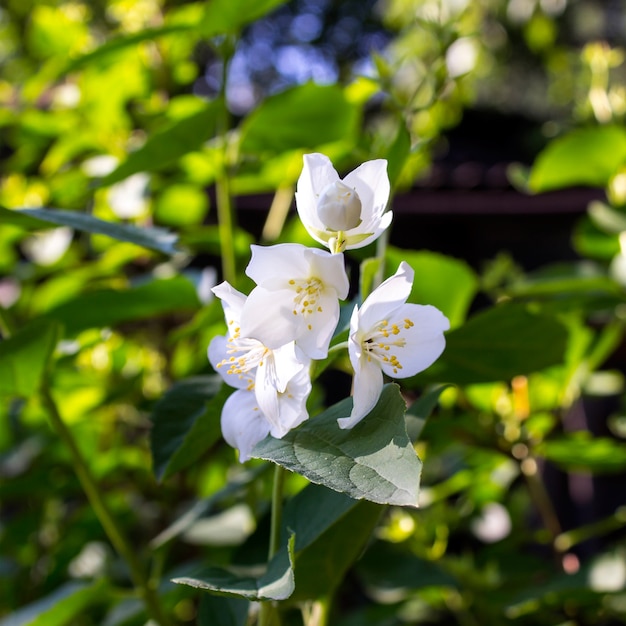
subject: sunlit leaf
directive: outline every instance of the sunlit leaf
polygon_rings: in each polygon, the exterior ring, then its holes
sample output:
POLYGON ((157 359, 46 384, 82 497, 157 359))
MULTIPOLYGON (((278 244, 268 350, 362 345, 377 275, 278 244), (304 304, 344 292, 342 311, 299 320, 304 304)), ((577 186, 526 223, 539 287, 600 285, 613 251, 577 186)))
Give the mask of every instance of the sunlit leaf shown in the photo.
POLYGON ((281 440, 269 437, 256 445, 252 452, 252 456, 269 460, 304 476, 313 482, 346 494, 355 499, 365 499, 382 504, 391 504, 417 506, 421 464, 407 436, 404 419, 406 407, 397 385, 386 385, 376 406, 371 413, 352 429, 343 430, 338 427, 336 419, 350 415, 353 400, 349 398, 335 405, 286 435, 281 440))
POLYGON ((156 250, 168 255, 172 255, 179 251, 175 247, 177 241, 177 235, 164 229, 152 227, 139 227, 128 224, 110 222, 99 219, 85 213, 57 209, 39 208, 10 210, 0 207, 0 221, 5 224, 12 224, 30 230, 39 230, 56 226, 67 226, 83 232, 105 235, 119 241, 129 242, 146 248, 156 250))
POLYGON ((156 171, 174 165, 183 156, 199 148, 215 134, 216 122, 219 111, 223 104, 221 100, 212 100, 203 109, 181 118, 177 119, 166 127, 151 134, 142 146, 128 155, 127 159, 123 162, 111 173, 99 180, 98 185, 107 186, 120 181, 138 172, 156 171))
POLYGON ((537 454, 549 460, 566 470, 575 471, 586 471, 596 473, 617 473, 626 469, 626 444, 606 437, 593 437, 589 432, 579 432, 563 438, 545 441, 534 449, 537 454))
POLYGON ((241 127, 241 152, 262 155, 279 153, 288 150, 305 149, 312 150, 324 144, 342 140, 347 140, 356 133, 359 116, 359 108, 349 102, 341 88, 335 85, 324 86, 308 83, 290 89, 268 98, 246 118, 241 127))
POLYGON ((261 17, 270 11, 286 2, 286 0, 212 0, 206 3, 205 12, 199 29, 204 37, 211 37, 224 34, 236 34, 247 24, 261 17))
POLYGON ((47 363, 55 347, 59 332, 58 325, 51 321, 37 320, 24 327, 11 338, 0 341, 0 396, 14 396, 29 397, 37 392, 47 363))
POLYGON ((173 24, 155 28, 149 28, 133 33, 110 39, 94 50, 88 53, 70 60, 60 73, 61 76, 95 64, 103 60, 108 59, 112 54, 146 41, 151 41, 168 35, 175 34, 191 30, 194 26, 187 24, 173 24))
POLYGON ((289 597, 293 592, 295 587, 293 569, 293 555, 295 540, 295 536, 291 535, 287 544, 283 546, 270 562, 265 573, 258 577, 254 575, 244 575, 241 571, 235 572, 219 567, 207 567, 194 575, 174 578, 173 582, 204 590, 234 595, 254 600, 283 600, 289 597))
POLYGON ((577 129, 564 136, 550 142, 537 158, 530 172, 529 187, 532 192, 542 192, 571 186, 590 186, 605 187, 611 178, 626 159, 626 130, 618 126, 599 126, 577 129))
POLYGON ((154 473, 159 480, 163 480, 175 473, 195 462, 220 436, 220 415, 223 404, 230 391, 224 388, 224 393, 219 393, 222 388, 222 379, 218 376, 205 376, 186 379, 175 384, 154 407, 152 415, 151 446, 154 473))
POLYGON ((423 251, 417 252, 390 247, 386 255, 387 267, 389 275, 395 272, 402 261, 408 262, 415 272, 415 278, 409 302, 433 305, 442 311, 448 318, 453 328, 461 324, 464 320, 469 307, 478 289, 478 279, 474 271, 463 261, 437 253, 423 251))
POLYGON ((68 582, 47 596, 28 605, 0 620, 0 626, 64 626, 69 623, 90 605, 101 602, 107 591, 106 583, 102 580, 92 584, 78 582, 68 582))
POLYGON ((518 375, 528 374, 563 362, 568 336, 566 329, 554 316, 533 311, 524 305, 516 303, 507 303, 486 310, 472 317, 461 327, 446 334, 447 344, 443 354, 438 361, 414 380, 418 381, 431 380, 462 384, 499 381, 507 381, 518 375))
POLYGON ((179 276, 168 279, 153 280, 145 284, 125 290, 117 290, 109 289, 85 293, 63 303, 47 312, 44 318, 57 321, 63 325, 66 335, 74 335, 89 328, 110 327, 125 322, 143 319, 173 313, 191 313, 200 307, 195 288, 191 282, 183 277, 179 276))

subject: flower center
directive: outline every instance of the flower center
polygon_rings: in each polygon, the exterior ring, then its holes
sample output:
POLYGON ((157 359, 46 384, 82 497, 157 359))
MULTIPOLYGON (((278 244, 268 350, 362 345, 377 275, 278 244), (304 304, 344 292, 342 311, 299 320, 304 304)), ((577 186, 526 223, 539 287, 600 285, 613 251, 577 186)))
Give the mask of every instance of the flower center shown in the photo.
POLYGON ((327 229, 335 231, 344 231, 352 229, 358 226, 361 222, 361 213, 362 205, 359 197, 355 189, 351 188, 341 181, 338 180, 327 186, 322 192, 319 197, 317 205, 317 210, 318 216, 327 229))
MULTIPOLYGON (((271 352, 268 348, 256 339, 240 337, 240 330, 237 326, 227 340, 227 354, 231 355, 219 362, 216 366, 218 368, 224 366, 228 367, 227 373, 238 375, 240 379, 244 378, 244 374, 248 373, 259 365, 263 365, 263 359, 271 352)), ((249 381, 248 390, 254 389, 254 379, 248 376, 249 381)))
MULTIPOLYGON (((289 284, 295 290, 293 315, 301 315, 305 318, 315 313, 321 313, 323 310, 318 301, 323 290, 323 284, 320 279, 315 277, 307 279, 290 279, 289 284)), ((308 329, 312 331, 312 325, 308 323, 308 329)))
POLYGON ((398 357, 398 349, 405 347, 406 341, 401 335, 403 330, 407 330, 415 325, 410 319, 406 318, 400 326, 395 323, 389 324, 389 320, 383 320, 379 322, 368 332, 363 337, 361 344, 363 351, 367 353, 368 361, 374 358, 383 364, 385 364, 392 368, 394 374, 397 374, 403 367, 398 357))

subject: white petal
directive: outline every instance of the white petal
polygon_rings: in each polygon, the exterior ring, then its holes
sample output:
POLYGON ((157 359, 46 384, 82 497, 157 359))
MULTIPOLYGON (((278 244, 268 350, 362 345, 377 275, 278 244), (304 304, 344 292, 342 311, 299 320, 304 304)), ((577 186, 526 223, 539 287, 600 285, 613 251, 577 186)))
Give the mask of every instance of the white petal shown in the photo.
POLYGON ((363 419, 375 406, 380 396, 383 386, 383 376, 378 364, 374 361, 368 360, 366 356, 359 360, 359 366, 355 369, 353 387, 353 408, 349 417, 337 419, 340 429, 346 429, 351 428, 363 419))
POLYGON ((368 330, 381 321, 389 318, 393 311, 405 303, 411 292, 414 274, 413 270, 407 263, 402 261, 395 275, 386 280, 370 294, 361 307, 359 325, 360 329, 368 330))
POLYGON ((311 390, 311 382, 307 367, 298 373, 290 380, 284 393, 278 395, 280 417, 278 426, 271 428, 270 434, 277 438, 281 438, 290 430, 296 427, 308 418, 308 412, 306 408, 306 402, 311 390))
POLYGON ((315 311, 306 317, 299 315, 294 317, 303 321, 296 339, 296 343, 306 355, 312 359, 324 359, 328 354, 328 348, 339 319, 339 303, 335 295, 323 294, 316 303, 322 311, 315 311))
POLYGON ((390 191, 390 184, 387 172, 387 161, 382 159, 369 161, 364 163, 346 176, 343 182, 350 187, 356 189, 362 204, 361 220, 366 221, 372 216, 377 216, 378 221, 388 202, 390 191))
POLYGON ((266 247, 251 245, 251 259, 245 271, 248 276, 258 285, 264 284, 275 279, 283 279, 286 283, 289 279, 304 278, 309 277, 310 263, 305 257, 305 252, 310 249, 300 244, 280 244, 266 247))
POLYGON ((246 296, 232 287, 228 282, 225 281, 210 289, 216 296, 222 300, 222 304, 226 318, 227 324, 235 323, 238 325, 242 310, 246 300, 246 296))
POLYGON ((293 341, 297 337, 299 326, 298 316, 293 314, 294 306, 293 300, 294 294, 292 289, 270 290, 257 286, 249 295, 245 306, 242 310, 240 324, 242 336, 255 338, 269 348, 274 349, 293 341))
POLYGON ((295 344, 292 342, 273 351, 273 364, 276 383, 279 392, 284 392, 291 380, 303 370, 308 370, 310 363, 310 359, 303 355, 301 351, 297 350, 295 344))
POLYGON ((278 390, 276 386, 276 380, 273 359, 269 358, 260 363, 257 368, 254 391, 257 403, 272 428, 280 427, 280 420, 278 398, 278 390))
POLYGON ((208 353, 208 357, 211 364, 216 371, 228 385, 240 389, 250 388, 254 381, 254 371, 243 374, 228 374, 229 367, 225 364, 217 367, 223 360, 228 359, 230 355, 227 351, 228 342, 226 336, 215 336, 209 344, 208 353))
POLYGON ((243 463, 249 459, 252 448, 270 433, 270 425, 259 408, 253 392, 240 390, 233 393, 225 402, 221 416, 221 426, 223 437, 229 445, 239 450, 239 460, 243 463))
POLYGON ((449 320, 435 307, 428 305, 405 304, 396 311, 390 320, 390 324, 396 323, 402 330, 400 336, 406 343, 403 348, 395 348, 395 353, 403 369, 396 369, 387 363, 382 363, 382 369, 387 375, 397 378, 405 378, 417 374, 430 366, 442 353, 445 347, 445 338, 443 333, 450 328, 449 320), (404 323, 408 319, 414 324, 409 329, 405 328, 404 323))
POLYGON ((303 169, 297 183, 296 195, 296 207, 301 220, 311 236, 319 242, 325 244, 310 228, 322 231, 326 228, 317 215, 317 200, 321 192, 330 184, 340 179, 330 160, 324 154, 314 153, 303 156, 303 169))
POLYGON ((310 275, 306 278, 318 278, 323 282, 325 290, 330 288, 335 291, 338 298, 343 299, 347 297, 349 289, 349 280, 345 268, 345 264, 343 254, 331 254, 324 250, 320 250, 307 247, 305 255, 310 264, 310 275))
POLYGON ((346 249, 356 249, 364 247, 377 239, 390 225, 393 217, 392 211, 387 211, 381 216, 376 216, 369 220, 363 222, 356 228, 349 231, 346 235, 347 242, 346 249), (360 236, 366 234, 370 234, 370 236, 364 239, 360 236))

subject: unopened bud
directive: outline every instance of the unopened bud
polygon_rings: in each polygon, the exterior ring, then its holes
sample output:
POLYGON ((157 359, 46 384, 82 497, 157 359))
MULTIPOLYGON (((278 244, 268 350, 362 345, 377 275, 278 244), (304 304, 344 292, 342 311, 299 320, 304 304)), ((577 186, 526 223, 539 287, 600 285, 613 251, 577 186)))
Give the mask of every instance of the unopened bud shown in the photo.
POLYGON ((357 227, 361 222, 361 202, 356 191, 340 181, 336 181, 326 187, 319 197, 317 208, 317 212, 320 219, 328 229, 336 231, 346 231, 357 227))

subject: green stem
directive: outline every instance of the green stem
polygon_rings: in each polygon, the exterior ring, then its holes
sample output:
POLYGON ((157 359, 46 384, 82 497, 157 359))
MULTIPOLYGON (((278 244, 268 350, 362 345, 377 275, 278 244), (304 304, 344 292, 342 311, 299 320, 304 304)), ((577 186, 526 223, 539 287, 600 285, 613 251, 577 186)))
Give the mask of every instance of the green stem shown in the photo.
POLYGON ((221 138, 222 151, 220 172, 216 180, 216 199, 219 235, 220 239, 221 261, 224 280, 235 286, 236 282, 236 263, 234 245, 234 232, 235 222, 230 181, 231 157, 229 150, 228 134, 230 129, 232 120, 226 103, 226 90, 229 65, 233 55, 235 46, 233 40, 226 38, 218 50, 222 57, 221 108, 217 123, 217 130, 221 138))
POLYGON ((221 260, 224 280, 236 287, 236 265, 234 245, 234 214, 230 186, 229 174, 225 171, 226 165, 216 182, 216 198, 218 222, 218 228, 220 240, 221 260))
POLYGON ((42 394, 43 402, 47 409, 52 427, 67 447, 70 452, 74 469, 89 502, 109 539, 117 552, 126 562, 129 568, 132 581, 142 598, 149 616, 160 626, 171 626, 172 623, 164 611, 156 591, 150 584, 136 555, 135 550, 124 535, 122 530, 109 510, 86 461, 76 442, 72 433, 63 420, 56 403, 48 388, 44 387, 42 394))
MULTIPOLYGON (((268 562, 273 558, 278 551, 280 547, 284 484, 286 475, 286 470, 276 463, 273 482, 271 513, 271 520, 269 544, 268 557, 268 562)), ((274 603, 270 601, 264 601, 261 605, 258 622, 258 626, 280 626, 280 616, 274 603)))
POLYGON ((8 313, 4 307, 0 306, 0 333, 5 340, 12 336, 14 330, 12 321, 8 313))

